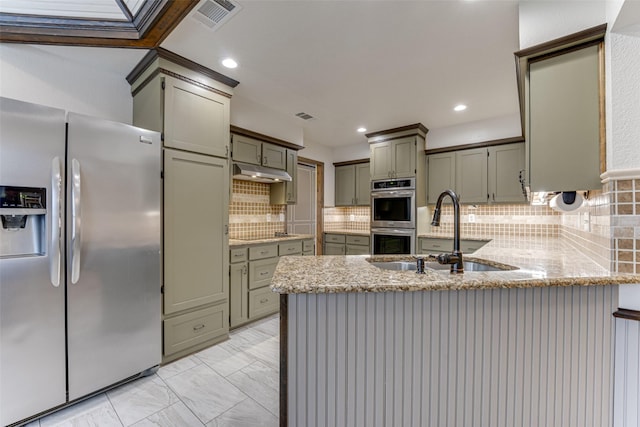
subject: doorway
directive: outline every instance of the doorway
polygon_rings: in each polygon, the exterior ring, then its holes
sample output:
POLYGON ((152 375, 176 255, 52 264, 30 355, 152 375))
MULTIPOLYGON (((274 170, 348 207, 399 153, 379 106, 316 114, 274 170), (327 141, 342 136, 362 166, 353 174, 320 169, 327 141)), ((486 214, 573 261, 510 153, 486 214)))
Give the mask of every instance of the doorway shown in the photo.
POLYGON ((323 186, 324 176, 324 164, 310 159, 299 158, 297 169, 297 204, 287 206, 287 232, 290 234, 310 234, 315 236, 316 244, 316 254, 321 254, 322 218, 322 207, 324 203, 324 190, 323 186))

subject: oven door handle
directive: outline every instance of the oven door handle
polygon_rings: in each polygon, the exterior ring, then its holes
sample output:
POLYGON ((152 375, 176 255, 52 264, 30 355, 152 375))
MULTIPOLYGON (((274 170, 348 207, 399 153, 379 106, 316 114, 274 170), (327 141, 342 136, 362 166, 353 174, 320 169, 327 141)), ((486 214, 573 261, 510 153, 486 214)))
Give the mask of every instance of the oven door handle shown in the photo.
POLYGON ((372 192, 371 195, 372 198, 381 198, 398 197, 396 198, 405 197, 412 197, 415 195, 415 191, 380 191, 378 192, 372 192))

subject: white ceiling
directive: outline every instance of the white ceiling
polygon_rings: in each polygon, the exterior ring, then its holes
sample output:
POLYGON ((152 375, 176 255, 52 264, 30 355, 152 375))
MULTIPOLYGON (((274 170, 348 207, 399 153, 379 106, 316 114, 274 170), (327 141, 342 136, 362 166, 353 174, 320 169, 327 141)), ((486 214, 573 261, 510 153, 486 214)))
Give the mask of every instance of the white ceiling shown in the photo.
POLYGON ((518 48, 518 2, 508 0, 428 0, 414 1, 394 0, 380 1, 368 0, 350 1, 302 0, 295 1, 237 0, 242 9, 214 32, 188 15, 161 45, 165 48, 240 81, 234 95, 271 109, 288 118, 302 111, 314 116, 315 120, 299 123, 303 127, 304 139, 330 146, 342 146, 363 142, 364 137, 356 132, 356 127, 365 126, 369 133, 420 122, 431 130, 463 123, 517 114, 518 108, 514 53, 518 48), (240 65, 234 70, 225 69, 219 63, 226 56, 234 57, 240 65), (453 107, 461 102, 469 106, 462 114, 454 112, 453 107))

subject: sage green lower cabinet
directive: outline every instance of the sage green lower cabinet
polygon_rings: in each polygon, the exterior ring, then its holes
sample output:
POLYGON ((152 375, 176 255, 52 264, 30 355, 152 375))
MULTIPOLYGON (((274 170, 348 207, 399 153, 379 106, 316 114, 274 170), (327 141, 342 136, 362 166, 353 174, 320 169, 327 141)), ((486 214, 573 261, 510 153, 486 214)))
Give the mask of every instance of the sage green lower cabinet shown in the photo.
MULTIPOLYGON (((441 238, 430 238, 420 237, 418 240, 418 253, 424 254, 437 253, 448 253, 453 251, 453 239, 441 238)), ((473 253, 488 243, 490 240, 471 240, 461 239, 460 244, 460 248, 463 253, 473 253)))
POLYGON ((249 245, 251 246, 231 249, 229 257, 230 261, 229 273, 230 277, 229 305, 229 323, 231 328, 235 328, 279 311, 279 294, 272 292, 270 288, 271 280, 281 256, 314 255, 314 239, 306 239, 304 240, 290 240, 276 243, 249 245))
POLYGON ((227 303, 214 306, 165 319, 163 323, 164 329, 164 346, 163 351, 165 355, 181 354, 200 344, 206 343, 210 345, 210 342, 228 333, 228 312, 227 303))
POLYGON ((369 236, 365 235, 352 235, 333 233, 325 233, 324 238, 324 255, 359 255, 370 254, 370 243, 369 236))
POLYGON ((230 280, 229 303, 229 319, 230 327, 232 328, 248 322, 249 293, 248 295, 248 265, 247 248, 230 249, 230 280))
POLYGON ((346 235, 346 255, 365 255, 370 254, 370 240, 369 236, 364 236, 346 235))

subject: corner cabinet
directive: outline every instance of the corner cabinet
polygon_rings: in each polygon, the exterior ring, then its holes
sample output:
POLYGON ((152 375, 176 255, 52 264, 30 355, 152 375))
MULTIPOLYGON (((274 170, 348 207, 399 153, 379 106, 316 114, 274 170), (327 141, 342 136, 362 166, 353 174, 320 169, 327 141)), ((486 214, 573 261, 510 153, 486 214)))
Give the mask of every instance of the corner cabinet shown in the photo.
POLYGON ((335 206, 366 206, 370 205, 370 163, 367 161, 363 163, 343 165, 339 163, 334 164, 335 168, 335 206))
POLYGON ((126 78, 132 87, 133 103, 133 125, 162 132, 163 141, 163 274, 162 293, 163 363, 177 359, 228 338, 229 322, 228 301, 229 297, 228 248, 229 166, 230 125, 229 120, 230 100, 236 81, 161 48, 150 51, 126 78))

